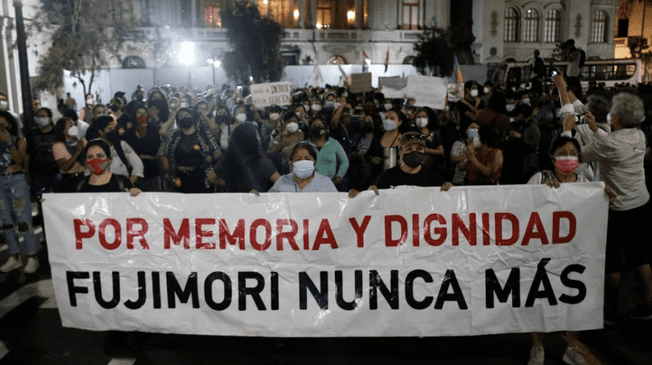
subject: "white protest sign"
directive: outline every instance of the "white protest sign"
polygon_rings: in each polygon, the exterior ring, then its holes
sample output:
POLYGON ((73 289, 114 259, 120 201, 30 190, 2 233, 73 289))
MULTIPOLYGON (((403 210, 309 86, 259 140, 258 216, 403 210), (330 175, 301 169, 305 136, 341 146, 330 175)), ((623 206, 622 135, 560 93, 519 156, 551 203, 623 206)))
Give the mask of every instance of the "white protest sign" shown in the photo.
POLYGON ((295 87, 295 84, 285 81, 281 82, 277 82, 260 84, 253 84, 249 86, 251 92, 253 104, 258 108, 262 108, 274 105, 289 105, 291 102, 291 95, 292 91, 295 87))
POLYGON ((53 283, 63 326, 94 330, 112 330, 235 336, 327 337, 340 336, 440 336, 597 329, 602 327, 604 264, 608 204, 602 183, 575 183, 553 189, 544 185, 455 187, 445 193, 436 188, 381 190, 380 196, 368 191, 351 200, 345 193, 205 194, 143 193, 134 198, 125 193, 83 194, 45 194, 44 210, 53 283))
POLYGON ((403 98, 406 96, 408 79, 404 77, 397 76, 393 77, 378 77, 381 91, 385 98, 403 98))
POLYGON ((415 98, 415 106, 426 106, 436 110, 443 110, 445 107, 448 84, 448 82, 445 78, 416 75, 408 75, 408 96, 415 98))

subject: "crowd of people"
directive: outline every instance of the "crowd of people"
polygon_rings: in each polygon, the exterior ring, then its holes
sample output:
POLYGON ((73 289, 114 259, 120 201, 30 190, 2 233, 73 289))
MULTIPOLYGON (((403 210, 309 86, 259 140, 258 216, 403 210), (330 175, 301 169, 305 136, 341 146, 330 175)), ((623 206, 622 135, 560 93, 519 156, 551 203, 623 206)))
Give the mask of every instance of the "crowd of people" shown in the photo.
MULTIPOLYGON (((400 185, 440 186, 442 191, 458 185, 547 184, 553 187, 572 182, 604 181, 610 203, 607 250, 605 324, 616 324, 620 271, 633 267, 640 280, 642 307, 631 316, 640 319, 652 319, 651 277, 648 254, 650 243, 646 228, 650 215, 645 163, 652 131, 642 99, 634 89, 626 92, 598 89, 585 93, 568 86, 564 75, 556 75, 551 83, 538 85, 535 90, 466 81, 462 100, 447 103, 443 111, 415 105, 415 98, 388 99, 379 91, 356 94, 341 86, 309 87, 295 89, 290 105, 256 108, 246 87, 233 89, 228 86, 199 92, 191 88, 156 87, 146 92, 139 87, 128 100, 126 92, 118 92, 104 105, 89 94, 79 111, 70 95, 53 110, 47 107, 37 107, 34 130, 21 130, 21 120, 4 106, 0 95, 0 115, 0 175, 2 228, 11 259, 0 267, 3 273, 23 267, 19 255, 18 234, 24 236, 24 250, 28 258, 24 270, 29 273, 38 270, 37 247, 33 234, 30 199, 38 199, 41 192, 96 192, 127 191, 136 196, 140 191, 193 193, 250 192, 348 192, 351 199, 364 190, 390 189, 400 185), (28 137, 33 148, 27 148, 24 135, 28 137)), ((569 333, 569 349, 565 355, 573 365, 584 363, 576 344, 577 336, 569 333)), ((540 335, 535 334, 530 365, 543 363, 543 349, 540 335)))

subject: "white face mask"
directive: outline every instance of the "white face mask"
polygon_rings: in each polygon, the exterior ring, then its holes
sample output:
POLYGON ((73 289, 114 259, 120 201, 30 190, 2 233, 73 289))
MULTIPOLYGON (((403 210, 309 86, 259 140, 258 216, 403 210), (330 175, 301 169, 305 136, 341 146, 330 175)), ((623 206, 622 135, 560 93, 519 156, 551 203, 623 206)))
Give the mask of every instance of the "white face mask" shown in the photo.
POLYGON ((337 109, 342 105, 338 102, 334 102, 333 105, 335 109, 337 109))
POLYGON ((35 120, 36 124, 40 127, 44 127, 51 123, 49 117, 36 117, 35 120))
POLYGON ((392 109, 393 105, 391 104, 384 104, 385 110, 389 110, 392 109))
POLYGON ((1 102, 0 100, 0 111, 6 111, 8 108, 8 102, 6 100, 2 100, 1 102))
POLYGON ((308 104, 304 104, 304 108, 306 112, 309 112, 310 110, 310 105, 308 104))
POLYGON ((384 122, 384 128, 386 131, 395 130, 398 126, 398 124, 394 121, 391 119, 385 119, 384 122))
POLYGON ((484 87, 483 90, 484 93, 486 94, 490 93, 491 90, 487 87, 484 87))
POLYGON ((296 176, 302 179, 308 178, 313 174, 315 166, 315 162, 310 160, 299 160, 301 161, 296 161, 292 163, 293 167, 293 171, 296 176))
POLYGON ((88 98, 90 99, 86 99, 86 104, 89 105, 94 105, 95 103, 95 102, 94 98, 88 98))
POLYGON ((312 109, 314 110, 312 111, 319 112, 322 108, 323 107, 319 104, 313 104, 312 109))
POLYGON ((478 90, 476 89, 472 89, 470 92, 470 96, 475 98, 476 97, 478 96, 478 90))
POLYGON ((273 120, 278 120, 280 116, 280 114, 276 113, 271 113, 270 115, 270 119, 273 120))
POLYGON ((78 128, 77 126, 73 126, 67 130, 66 133, 69 136, 73 137, 77 137, 78 135, 78 128))
POLYGON ((240 122, 244 122, 246 119, 246 114, 244 113, 240 113, 236 115, 235 119, 240 122))
POLYGON ((297 132, 297 131, 299 127, 298 123, 294 122, 291 122, 286 125, 286 131, 291 134, 297 132))
POLYGON ((428 118, 425 117, 421 117, 416 119, 416 123, 417 127, 422 128, 426 127, 428 123, 428 118))
POLYGON ((607 122, 607 124, 610 128, 612 123, 612 122, 610 113, 608 113, 606 118, 607 122))

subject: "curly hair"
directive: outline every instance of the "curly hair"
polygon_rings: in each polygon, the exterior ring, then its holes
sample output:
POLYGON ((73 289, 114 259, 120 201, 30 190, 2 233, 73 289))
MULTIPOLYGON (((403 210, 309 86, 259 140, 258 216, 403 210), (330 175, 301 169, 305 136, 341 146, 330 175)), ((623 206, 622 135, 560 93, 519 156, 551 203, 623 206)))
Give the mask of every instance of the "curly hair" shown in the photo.
POLYGON ((621 92, 613 97, 610 111, 611 117, 617 117, 624 128, 633 128, 639 125, 643 122, 645 115, 645 111, 643 101, 636 95, 626 92, 621 92))

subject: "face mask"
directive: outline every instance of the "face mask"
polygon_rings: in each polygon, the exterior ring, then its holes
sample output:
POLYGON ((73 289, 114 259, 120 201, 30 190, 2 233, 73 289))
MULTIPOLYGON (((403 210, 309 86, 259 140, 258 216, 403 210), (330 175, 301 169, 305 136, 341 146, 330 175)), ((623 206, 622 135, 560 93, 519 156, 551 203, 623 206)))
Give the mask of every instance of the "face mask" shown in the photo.
POLYGON ((579 165, 579 161, 578 157, 574 156, 560 156, 555 158, 555 167, 565 174, 569 174, 573 172, 579 165))
POLYGON ((235 119, 240 122, 244 122, 246 119, 246 114, 244 113, 240 113, 236 115, 235 119))
POLYGON ((121 139, 117 130, 113 130, 113 131, 106 133, 105 137, 107 140, 112 142, 115 143, 121 139))
POLYGON ((610 128, 612 123, 612 122, 610 113, 608 113, 606 118, 607 122, 607 124, 610 128))
POLYGON ((472 140, 476 138, 478 135, 478 129, 476 128, 472 128, 468 130, 467 133, 468 138, 472 140))
POLYGON ((334 108, 335 104, 333 101, 327 101, 324 106, 326 108, 334 108))
POLYGON ((523 104, 530 105, 530 100, 529 98, 527 99, 522 99, 523 104))
POLYGON ((388 131, 395 130, 398 126, 396 122, 395 122, 391 119, 387 119, 385 120, 383 125, 385 130, 388 131))
POLYGON ((39 127, 44 127, 50 124, 50 119, 47 117, 38 117, 34 119, 36 123, 39 127))
POLYGON ((105 159, 96 158, 86 161, 86 165, 90 167, 93 174, 98 175, 102 174, 103 172, 107 170, 109 165, 110 159, 105 159))
POLYGON ((146 125, 147 123, 147 118, 148 120, 147 116, 141 116, 137 117, 137 119, 138 123, 142 125, 146 125))
POLYGON ((298 123, 294 122, 291 122, 286 125, 286 131, 291 134, 297 132, 297 131, 299 127, 298 123))
POLYGON ((421 165, 423 161, 423 154, 421 153, 416 152, 413 152, 403 155, 402 159, 404 163, 408 166, 412 168, 415 168, 421 165))
POLYGON ((299 118, 303 118, 304 114, 303 112, 296 112, 296 114, 299 118))
POLYGON ((308 178, 313 174, 314 170, 314 161, 308 160, 299 160, 301 161, 296 161, 292 163, 293 167, 293 171, 296 176, 302 179, 308 178))
POLYGON ((179 106, 178 103, 174 102, 173 102, 169 104, 169 108, 172 110, 176 110, 178 107, 179 106))
POLYGON ((316 138, 320 138, 325 130, 324 128, 320 127, 313 127, 310 132, 312 137, 316 139, 316 138))
POLYGON ((486 87, 484 87, 483 90, 484 93, 486 94, 490 93, 491 89, 490 91, 490 88, 486 87))
POLYGON ((4 111, 7 110, 8 106, 8 102, 5 100, 1 101, 0 102, 0 111, 4 111))
POLYGON ((86 103, 87 105, 91 105, 91 106, 95 104, 95 100, 92 98, 88 98, 90 99, 86 99, 86 103))
POLYGON ((66 133, 69 136, 73 137, 77 137, 78 133, 78 129, 77 126, 73 126, 67 130, 66 133))
POLYGON ((183 102, 180 104, 180 108, 187 108, 189 107, 189 103, 185 102, 183 102))
POLYGON ((424 117, 420 118, 417 118, 416 123, 417 127, 422 128, 426 127, 428 123, 428 118, 424 117))
POLYGON ((334 108, 337 109, 342 105, 338 102, 334 102, 333 105, 334 108))
POLYGON ((309 112, 310 110, 310 105, 308 104, 304 104, 304 108, 306 112, 309 112))
POLYGON ((479 136, 475 136, 473 140, 473 144, 474 148, 478 148, 482 147, 482 145, 479 136))
POLYGON ((323 107, 319 104, 313 104, 312 109, 315 112, 319 112, 322 108, 323 107))
POLYGON ((478 90, 474 89, 473 88, 470 92, 470 96, 475 98, 476 97, 478 96, 478 90))
POLYGON ((515 105, 513 104, 507 104, 506 107, 507 112, 511 112, 514 111, 515 107, 515 105))
POLYGON ((384 105, 385 109, 386 110, 391 110, 393 106, 392 104, 386 104, 384 105))
POLYGON ((193 127, 193 121, 192 117, 188 116, 182 118, 177 121, 178 126, 182 129, 187 130, 193 127))
POLYGON ((271 113, 270 115, 270 119, 273 120, 278 120, 280 116, 280 114, 278 113, 271 113))

